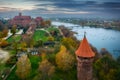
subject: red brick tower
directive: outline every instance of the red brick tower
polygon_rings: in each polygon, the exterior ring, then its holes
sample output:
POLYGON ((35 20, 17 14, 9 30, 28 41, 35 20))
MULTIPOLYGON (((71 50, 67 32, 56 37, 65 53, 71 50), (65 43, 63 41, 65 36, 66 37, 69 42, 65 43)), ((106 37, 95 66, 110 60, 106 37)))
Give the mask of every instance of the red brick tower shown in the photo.
POLYGON ((92 66, 93 60, 95 55, 90 46, 85 35, 84 36, 84 37, 77 51, 76 52, 76 57, 78 62, 77 63, 77 74, 78 80, 93 80, 93 76, 92 78, 93 74, 92 75, 93 71, 92 66))
POLYGON ((19 16, 22 16, 22 13, 20 11, 19 16))

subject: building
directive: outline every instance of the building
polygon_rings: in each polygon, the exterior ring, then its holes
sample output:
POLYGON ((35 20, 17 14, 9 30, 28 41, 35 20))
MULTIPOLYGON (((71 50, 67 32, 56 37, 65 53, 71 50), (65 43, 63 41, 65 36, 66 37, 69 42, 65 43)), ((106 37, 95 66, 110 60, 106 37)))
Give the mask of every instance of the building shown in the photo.
POLYGON ((92 73, 93 73, 92 65, 94 58, 95 54, 92 50, 89 44, 85 35, 84 36, 84 37, 79 47, 76 52, 77 64, 77 74, 78 80, 93 80, 93 76, 92 78, 93 75, 92 73))
POLYGON ((9 21, 9 24, 12 25, 16 25, 24 27, 29 26, 32 20, 33 21, 34 20, 36 25, 39 25, 42 20, 43 20, 42 17, 37 17, 34 19, 33 19, 29 16, 23 16, 22 13, 19 13, 19 15, 14 17, 14 18, 9 21))

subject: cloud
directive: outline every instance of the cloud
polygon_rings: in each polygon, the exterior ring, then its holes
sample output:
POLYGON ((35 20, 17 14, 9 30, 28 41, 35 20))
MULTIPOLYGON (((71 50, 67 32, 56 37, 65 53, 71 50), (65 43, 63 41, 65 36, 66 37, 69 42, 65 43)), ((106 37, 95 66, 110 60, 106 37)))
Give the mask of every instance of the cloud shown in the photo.
POLYGON ((19 9, 6 7, 0 7, 0 12, 6 12, 19 10, 19 9))
POLYGON ((47 15, 51 14, 55 15, 53 14, 59 15, 63 14, 76 15, 82 15, 80 14, 90 15, 99 14, 97 15, 103 14, 101 15, 105 14, 109 14, 113 16, 115 15, 113 14, 117 14, 114 16, 118 16, 119 18, 120 10, 120 1, 116 0, 23 0, 19 0, 19 2, 15 1, 15 0, 10 2, 10 1, 7 3, 8 0, 4 1, 6 2, 2 1, 2 2, 4 6, 0 6, 0 12, 14 11, 17 10, 15 11, 21 10, 22 12, 34 14, 43 14, 47 15), (12 4, 15 6, 9 5, 11 6, 5 6, 10 4, 12 4))

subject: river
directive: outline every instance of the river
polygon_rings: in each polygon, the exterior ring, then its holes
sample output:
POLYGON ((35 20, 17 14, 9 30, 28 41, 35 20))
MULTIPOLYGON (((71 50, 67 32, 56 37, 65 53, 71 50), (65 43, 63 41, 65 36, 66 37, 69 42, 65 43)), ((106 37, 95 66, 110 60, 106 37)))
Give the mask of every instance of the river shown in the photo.
POLYGON ((78 33, 79 34, 75 34, 75 35, 78 40, 82 40, 83 36, 84 36, 84 32, 86 32, 86 36, 90 44, 91 44, 95 47, 96 47, 99 52, 101 49, 101 48, 105 48, 115 57, 116 57, 120 56, 120 31, 113 30, 100 28, 91 28, 88 26, 84 27, 84 28, 79 25, 77 25, 70 23, 56 22, 52 22, 52 24, 57 26, 62 25, 63 25, 69 28, 73 31, 78 33))

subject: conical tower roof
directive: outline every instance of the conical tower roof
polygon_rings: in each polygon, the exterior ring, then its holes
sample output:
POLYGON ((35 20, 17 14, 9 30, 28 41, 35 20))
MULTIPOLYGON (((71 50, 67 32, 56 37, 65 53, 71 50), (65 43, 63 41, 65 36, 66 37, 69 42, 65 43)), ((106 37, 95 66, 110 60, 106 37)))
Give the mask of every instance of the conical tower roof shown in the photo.
POLYGON ((79 47, 76 51, 76 55, 80 57, 88 58, 96 56, 95 55, 95 54, 92 50, 89 44, 85 35, 84 36, 84 37, 79 47))

